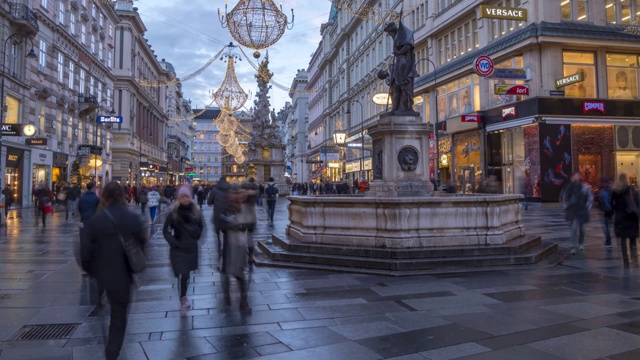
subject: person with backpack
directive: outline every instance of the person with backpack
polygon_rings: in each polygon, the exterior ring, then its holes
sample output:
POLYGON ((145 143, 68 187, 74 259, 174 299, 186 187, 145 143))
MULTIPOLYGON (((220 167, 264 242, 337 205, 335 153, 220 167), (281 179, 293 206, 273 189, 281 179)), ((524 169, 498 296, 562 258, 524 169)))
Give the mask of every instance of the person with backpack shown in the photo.
POLYGON ((275 211, 276 202, 279 191, 277 186, 276 186, 274 178, 270 177, 267 185, 265 188, 266 199, 268 208, 268 219, 270 224, 273 224, 273 219, 275 211))
POLYGON ((263 184, 260 182, 258 186, 258 192, 257 205, 261 207, 263 206, 263 200, 265 188, 263 184))
POLYGON ((141 214, 145 214, 145 210, 148 202, 148 194, 149 192, 146 186, 142 186, 139 191, 139 201, 141 208, 141 214))
POLYGON ((582 181, 580 172, 576 172, 571 176, 571 180, 562 190, 560 198, 565 214, 565 219, 570 222, 571 255, 575 255, 578 250, 583 253, 585 252, 584 246, 585 234, 585 225, 589 220, 589 213, 593 203, 593 195, 588 185, 582 181))
POLYGON ((612 247, 610 228, 613 221, 613 216, 614 212, 612 206, 612 195, 611 180, 606 177, 602 177, 600 187, 598 193, 598 204, 600 209, 603 213, 602 228, 605 238, 604 246, 607 251, 611 251, 612 247))

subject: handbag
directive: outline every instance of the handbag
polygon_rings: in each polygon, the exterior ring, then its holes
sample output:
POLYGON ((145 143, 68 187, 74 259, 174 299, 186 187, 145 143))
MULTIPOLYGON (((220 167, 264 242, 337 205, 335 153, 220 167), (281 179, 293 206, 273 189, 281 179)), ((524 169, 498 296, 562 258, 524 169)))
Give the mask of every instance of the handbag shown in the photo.
POLYGON ((57 196, 57 200, 61 201, 65 201, 67 196, 66 193, 60 192, 57 196))
MULTIPOLYGON (((134 240, 130 239, 125 240, 123 236, 116 230, 116 231, 123 246, 124 251, 127 257, 128 262, 133 273, 139 273, 143 271, 146 267, 146 259, 143 250, 134 240)), ((110 219, 114 228, 118 229, 117 228, 115 220, 110 212, 107 208, 104 208, 104 212, 110 219)))
POLYGON ((51 204, 47 204, 43 206, 43 210, 45 214, 48 214, 53 212, 53 208, 52 208, 51 204))

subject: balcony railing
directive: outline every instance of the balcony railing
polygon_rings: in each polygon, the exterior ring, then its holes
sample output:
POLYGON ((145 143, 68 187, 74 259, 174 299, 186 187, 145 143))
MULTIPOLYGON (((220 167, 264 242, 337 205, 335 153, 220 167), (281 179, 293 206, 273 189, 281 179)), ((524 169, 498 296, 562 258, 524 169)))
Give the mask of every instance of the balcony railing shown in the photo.
POLYGON ((12 3, 11 2, 10 7, 11 15, 17 20, 22 20, 28 23, 32 27, 35 32, 39 31, 39 27, 36 14, 26 4, 12 3))
POLYGON ((78 103, 81 104, 88 103, 96 105, 98 105, 98 102, 96 97, 92 95, 86 95, 80 94, 78 97, 78 103))

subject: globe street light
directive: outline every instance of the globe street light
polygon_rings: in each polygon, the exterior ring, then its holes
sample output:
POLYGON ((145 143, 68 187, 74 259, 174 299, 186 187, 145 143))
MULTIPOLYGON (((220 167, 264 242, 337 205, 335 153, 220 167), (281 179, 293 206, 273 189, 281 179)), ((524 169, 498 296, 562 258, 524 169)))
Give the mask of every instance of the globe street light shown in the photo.
MULTIPOLYGON (((5 85, 5 70, 6 48, 9 40, 15 37, 23 37, 24 39, 28 39, 31 43, 31 47, 30 51, 26 54, 26 58, 32 59, 37 58, 37 56, 34 50, 33 42, 28 35, 21 33, 13 33, 5 40, 3 48, 2 57, 0 68, 0 74, 2 78, 0 85, 0 124, 4 124, 5 104, 5 97, 4 93, 5 85)), ((4 174, 4 170, 2 168, 2 161, 0 161, 0 189, 3 189, 4 174)), ((1 160, 2 138, 2 131, 0 131, 0 158, 1 160)), ((1 219, 0 222, 1 225, 1 219)))

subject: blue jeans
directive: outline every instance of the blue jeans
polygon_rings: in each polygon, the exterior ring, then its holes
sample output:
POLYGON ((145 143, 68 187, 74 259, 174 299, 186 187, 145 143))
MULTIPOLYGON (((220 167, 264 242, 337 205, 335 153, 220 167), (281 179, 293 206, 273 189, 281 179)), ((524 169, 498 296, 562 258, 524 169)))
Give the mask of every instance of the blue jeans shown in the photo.
POLYGON ((610 246, 612 245, 611 238, 610 229, 613 218, 605 216, 603 218, 602 225, 602 229, 604 233, 605 239, 605 246, 610 246))
POLYGON ((570 237, 571 241, 571 246, 574 248, 580 245, 581 247, 584 243, 585 237, 585 223, 574 219, 571 223, 571 233, 570 237))
POLYGON ((276 201, 274 200, 267 200, 268 212, 268 218, 270 222, 274 222, 273 221, 275 210, 276 201))
POLYGON ((155 220, 157 208, 159 207, 155 206, 152 206, 148 208, 150 209, 149 210, 152 223, 155 220))
POLYGON ((257 205, 259 206, 263 206, 263 195, 259 194, 258 196, 257 205))

